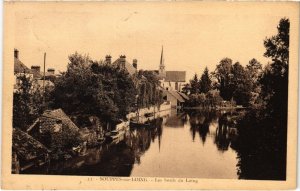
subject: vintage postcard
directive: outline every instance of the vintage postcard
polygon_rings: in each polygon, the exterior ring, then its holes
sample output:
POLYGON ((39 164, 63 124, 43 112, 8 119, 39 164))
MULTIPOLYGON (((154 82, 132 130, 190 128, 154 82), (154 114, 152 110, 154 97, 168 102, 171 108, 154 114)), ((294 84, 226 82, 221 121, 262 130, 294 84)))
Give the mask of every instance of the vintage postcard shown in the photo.
POLYGON ((3 111, 2 122, 2 188, 7 189, 244 189, 293 189, 296 185, 298 61, 299 45, 299 2, 249 2, 147 1, 46 2, 6 1, 4 5, 3 111))

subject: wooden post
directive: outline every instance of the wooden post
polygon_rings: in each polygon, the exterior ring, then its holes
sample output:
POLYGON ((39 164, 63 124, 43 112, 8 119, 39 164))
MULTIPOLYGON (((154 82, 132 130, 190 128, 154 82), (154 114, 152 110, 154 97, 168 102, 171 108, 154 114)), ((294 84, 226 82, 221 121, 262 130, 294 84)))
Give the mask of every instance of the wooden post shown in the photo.
POLYGON ((46 61, 46 51, 44 54, 44 67, 43 82, 43 109, 45 106, 45 73, 46 69, 45 71, 46 61))

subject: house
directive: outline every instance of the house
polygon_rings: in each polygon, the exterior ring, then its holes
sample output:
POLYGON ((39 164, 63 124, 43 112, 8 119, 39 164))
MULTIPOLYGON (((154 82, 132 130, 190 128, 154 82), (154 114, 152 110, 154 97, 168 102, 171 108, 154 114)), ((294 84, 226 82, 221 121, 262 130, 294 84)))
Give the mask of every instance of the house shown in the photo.
POLYGON ((66 115, 62 109, 57 109, 53 110, 47 110, 27 129, 27 133, 28 133, 39 140, 40 141, 47 146, 51 145, 52 140, 51 139, 52 135, 55 134, 60 134, 67 130, 69 132, 77 132, 80 130, 79 129, 67 115, 66 115))
POLYGON ((33 80, 33 74, 29 68, 22 62, 19 59, 19 51, 16 49, 14 49, 14 75, 15 79, 14 84, 14 92, 16 92, 20 84, 20 77, 24 75, 31 80, 33 80))
POLYGON ((184 104, 185 100, 178 92, 179 91, 171 90, 164 90, 163 95, 164 95, 164 99, 165 99, 171 103, 171 107, 174 108, 182 108, 183 106, 183 102, 184 104))
POLYGON ((126 56, 124 55, 119 55, 121 56, 112 63, 112 57, 109 55, 108 54, 105 58, 105 59, 104 63, 107 64, 112 64, 112 65, 120 68, 121 69, 127 71, 132 77, 135 73, 136 75, 137 69, 137 59, 133 59, 133 61, 131 65, 126 59, 126 56))
POLYGON ((40 166, 50 161, 49 155, 50 151, 41 143, 28 134, 16 128, 13 128, 12 154, 12 173, 17 174, 33 166, 40 166))
MULTIPOLYGON (((14 92, 16 92, 19 87, 20 83, 20 76, 24 75, 31 80, 33 86, 32 88, 33 92, 36 88, 42 88, 44 84, 43 80, 44 74, 45 73, 40 71, 40 66, 36 65, 31 66, 30 70, 24 63, 20 61, 19 56, 19 51, 16 49, 14 49, 14 74, 15 78, 14 87, 14 92)), ((56 78, 57 76, 55 73, 55 69, 51 68, 49 68, 45 74, 45 86, 54 87, 53 78, 56 78)))

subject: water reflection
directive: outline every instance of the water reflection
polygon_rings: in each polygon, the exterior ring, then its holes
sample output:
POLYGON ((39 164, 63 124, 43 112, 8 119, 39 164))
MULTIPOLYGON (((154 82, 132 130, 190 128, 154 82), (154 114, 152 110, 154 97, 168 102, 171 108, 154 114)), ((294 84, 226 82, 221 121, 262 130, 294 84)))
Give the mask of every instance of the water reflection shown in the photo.
MULTIPOLYGON (((254 172, 259 174, 260 170, 252 164, 260 160, 253 161, 248 155, 252 154, 256 160, 260 157, 255 152, 257 145, 252 145, 245 142, 247 136, 242 130, 238 131, 237 127, 241 125, 238 121, 243 117, 243 112, 190 111, 178 113, 172 110, 164 113, 158 117, 155 124, 150 128, 132 128, 126 132, 124 139, 118 143, 103 145, 96 148, 88 149, 84 155, 73 158, 69 160, 52 163, 48 166, 29 170, 24 173, 43 174, 78 175, 113 176, 147 176, 180 177, 215 178, 225 178, 229 179, 246 178, 253 176, 254 172), (243 138, 238 139, 240 133, 243 138), (249 170, 250 167, 256 170, 249 170), (251 148, 247 147, 247 143, 251 148)), ((264 158, 259 158, 263 164, 269 162, 264 158)))

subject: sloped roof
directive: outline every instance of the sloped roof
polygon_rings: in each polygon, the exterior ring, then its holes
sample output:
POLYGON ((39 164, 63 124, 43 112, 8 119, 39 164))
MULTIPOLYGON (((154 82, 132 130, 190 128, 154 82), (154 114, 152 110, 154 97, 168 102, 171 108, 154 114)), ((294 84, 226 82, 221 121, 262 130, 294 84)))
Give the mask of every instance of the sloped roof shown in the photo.
MULTIPOLYGON (((130 62, 125 61, 125 67, 127 71, 130 75, 132 75, 136 73, 136 69, 131 65, 133 64, 128 63, 130 62)), ((113 62, 112 65, 115 65, 120 66, 121 60, 119 57, 118 59, 113 62)))
POLYGON ((166 91, 174 97, 180 102, 183 103, 181 102, 185 102, 185 101, 180 95, 180 93, 179 95, 177 91, 167 90, 166 91))
POLYGON ((17 153, 18 157, 19 157, 24 160, 31 160, 36 158, 44 154, 46 154, 50 152, 43 144, 38 141, 28 134, 16 128, 13 128, 13 137, 12 146, 13 150, 17 153))
POLYGON ((58 109, 54 110, 46 110, 42 115, 43 117, 47 117, 61 120, 62 122, 62 124, 64 124, 69 128, 73 130, 78 131, 79 129, 68 116, 64 113, 62 109, 58 109))
POLYGON ((186 72, 184 71, 166 71, 166 76, 165 81, 176 82, 185 82, 186 80, 185 81, 186 77, 186 72))
POLYGON ((185 94, 181 92, 178 92, 178 94, 182 96, 185 100, 189 100, 189 97, 185 94))
POLYGON ((31 71, 30 69, 17 58, 14 58, 14 73, 25 73, 23 72, 27 73, 30 73, 31 71))

